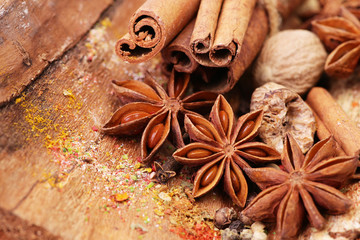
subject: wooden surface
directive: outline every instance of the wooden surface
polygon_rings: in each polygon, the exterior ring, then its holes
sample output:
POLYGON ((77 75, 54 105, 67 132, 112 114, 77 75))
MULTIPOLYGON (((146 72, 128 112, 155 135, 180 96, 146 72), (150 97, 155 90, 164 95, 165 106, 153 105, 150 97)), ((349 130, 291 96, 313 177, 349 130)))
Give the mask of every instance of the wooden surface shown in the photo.
MULTIPOLYGON (((212 214, 217 209, 229 200, 214 191, 193 205, 182 191, 188 180, 178 178, 168 186, 156 185, 151 187, 147 166, 139 167, 138 160, 140 155, 139 138, 117 138, 101 135, 97 130, 119 106, 119 102, 112 93, 110 79, 141 78, 146 68, 162 81, 159 57, 151 61, 137 65, 131 65, 120 61, 114 53, 115 41, 127 31, 127 22, 131 15, 143 1, 119 0, 113 3, 99 19, 97 17, 110 1, 60 1, 65 12, 83 5, 85 11, 73 13, 74 22, 49 15, 48 21, 54 18, 66 25, 73 25, 72 29, 52 32, 53 26, 49 29, 50 39, 45 41, 47 35, 39 34, 37 41, 27 37, 26 33, 16 28, 6 30, 10 37, 21 35, 26 38, 23 45, 24 49, 30 49, 31 66, 27 66, 20 54, 15 55, 16 47, 3 41, 13 41, 9 38, 4 39, 2 28, 0 52, 11 51, 14 68, 7 70, 9 65, 2 65, 0 77, 6 76, 0 87, 2 101, 21 91, 31 78, 37 78, 14 101, 4 104, 0 110, 0 214, 0 218, 7 219, 18 218, 19 225, 14 225, 17 221, 0 222, 0 236, 15 239, 20 236, 30 237, 25 230, 35 226, 43 230, 36 230, 40 235, 32 234, 31 239, 48 239, 50 235, 55 238, 70 239, 179 239, 178 235, 169 231, 184 221, 183 227, 192 216, 177 216, 176 208, 186 206, 201 221, 209 217, 200 217, 212 214), (125 193, 129 195, 129 199, 123 202, 114 202, 112 195, 118 193, 125 193), (71 49, 64 53, 87 30, 87 35, 71 49), (32 54, 40 55, 43 49, 50 50, 42 60, 32 54), (170 203, 159 198, 161 192, 172 198, 170 203), (62 44, 56 40, 54 45, 53 33, 61 34, 62 44), (22 225, 25 232, 18 231, 22 225), (65 6, 67 2, 71 2, 71 6, 65 6)), ((2 8, 12 12, 7 14, 0 12, 0 26, 14 18, 22 5, 15 1, 3 3, 2 8)), ((34 25, 32 21, 43 13, 39 8, 36 16, 27 16, 23 24, 34 25)), ((36 1, 29 1, 29 10, 36 7, 36 1)), ((46 4, 54 1, 42 1, 46 4)), ((2 59, 6 55, 0 54, 2 59)))
MULTIPOLYGON (((140 156, 140 137, 118 138, 101 135, 97 130, 119 106, 119 102, 112 92, 110 81, 114 79, 142 79, 144 70, 148 70, 163 84, 166 79, 160 72, 160 56, 148 62, 132 65, 120 61, 113 51, 117 39, 127 32, 128 21, 133 12, 140 6, 143 0, 89 1, 57 1, 60 11, 58 16, 50 8, 55 1, 23 1, 14 0, 0 2, 0 102, 5 101, 0 109, 0 239, 180 239, 181 234, 172 233, 182 226, 196 237, 196 231, 192 228, 195 223, 210 223, 215 210, 224 205, 230 206, 229 198, 220 191, 222 186, 192 204, 184 192, 189 185, 192 169, 185 170, 173 181, 166 185, 151 185, 149 178, 152 170, 145 166, 140 166, 138 160, 140 156), (115 194, 128 194, 128 199, 121 202, 114 201, 115 194), (29 14, 22 18, 22 13, 26 4, 29 14), (18 29, 27 25, 39 27, 37 32, 34 28, 18 29), (70 16, 70 21, 61 18, 62 14, 70 16), (12 96, 17 96, 11 102, 6 101, 12 96), (57 29, 61 24, 68 27, 57 29), (83 6, 82 13, 76 10, 83 6), (13 43, 14 38, 21 44, 13 43), (39 9, 37 4, 45 4, 39 9), (40 15, 44 21, 39 23, 40 15), (4 25, 13 27, 3 29, 4 25), (31 60, 31 66, 28 59, 26 52, 31 60)), ((356 224, 360 210, 359 205, 360 188, 356 184, 350 186, 348 194, 355 202, 356 208, 344 216, 334 217, 324 230, 326 234, 333 230, 327 227, 344 225, 346 229, 351 224, 341 221, 347 219, 356 224)), ((358 118, 360 89, 358 84, 354 87, 345 86, 353 91, 340 95, 340 102, 350 103, 350 108, 342 104, 347 113, 354 112, 353 119, 358 118), (343 100, 342 95, 356 97, 343 100)), ((170 150, 163 148, 163 156, 170 150)), ((315 234, 312 228, 307 229, 315 234)))
POLYGON ((112 3, 112 0, 76 0, 78 1, 66 0, 59 1, 53 0, 41 0, 37 1, 33 0, 26 1, 14 0, 6 0, 0 3, 0 106, 15 97, 52 62, 62 56, 64 52, 74 46, 97 20, 102 12, 112 3))

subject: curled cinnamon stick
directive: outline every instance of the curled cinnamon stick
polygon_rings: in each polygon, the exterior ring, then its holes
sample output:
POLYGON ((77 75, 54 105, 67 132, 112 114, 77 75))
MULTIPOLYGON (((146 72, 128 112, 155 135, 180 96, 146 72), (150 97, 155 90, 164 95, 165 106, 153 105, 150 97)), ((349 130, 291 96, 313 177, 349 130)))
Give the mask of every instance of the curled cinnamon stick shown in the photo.
POLYGON ((194 27, 195 21, 196 20, 192 20, 181 32, 168 46, 161 51, 162 57, 170 66, 166 67, 173 67, 176 71, 181 72, 191 73, 195 71, 199 65, 191 55, 189 47, 190 41, 190 37, 194 27))
MULTIPOLYGON (((268 23, 265 11, 261 6, 257 6, 254 11, 246 31, 241 52, 238 54, 230 65, 226 67, 207 67, 200 65, 193 74, 192 79, 197 81, 193 84, 195 84, 201 80, 206 82, 208 84, 197 84, 198 88, 202 90, 208 90, 220 93, 225 93, 232 89, 240 77, 249 66, 259 51, 266 37, 268 30, 268 23)), ((190 52, 189 44, 186 49, 182 49, 183 55, 189 55, 186 53, 190 52)), ((172 65, 168 58, 164 58, 165 66, 172 65)), ((166 47, 162 52, 172 51, 166 47)), ((173 41, 176 42, 180 35, 173 41)))
POLYGON ((200 0, 170 0, 166 1, 160 0, 147 0, 134 14, 130 20, 129 25, 129 32, 116 43, 115 49, 120 58, 131 63, 136 63, 146 61, 162 50, 184 27, 194 16, 199 6, 200 0))
MULTIPOLYGON (((325 138, 331 134, 333 135, 336 141, 340 146, 340 148, 337 147, 337 153, 341 155, 341 148, 345 153, 345 154, 350 156, 357 155, 359 159, 358 166, 360 168, 360 129, 356 126, 355 122, 350 119, 343 110, 340 106, 333 98, 328 91, 323 88, 319 87, 314 87, 309 93, 306 101, 313 111, 318 125, 318 136, 320 139, 325 138)), ((360 179, 360 173, 353 174, 353 179, 360 179)))
MULTIPOLYGON (((332 135, 330 131, 328 130, 323 122, 314 111, 313 112, 315 119, 317 128, 316 132, 317 136, 319 139, 320 140, 326 139, 332 135)), ((336 150, 337 155, 341 156, 342 155, 346 155, 346 154, 339 144, 335 141, 335 145, 336 147, 335 152, 336 150)))
POLYGON ((328 91, 323 88, 319 87, 314 87, 309 93, 306 101, 319 118, 324 124, 326 128, 334 137, 346 154, 350 156, 353 155, 359 155, 360 151, 360 129, 356 125, 346 114, 333 98, 328 91))
POLYGON ((218 26, 216 30, 214 42, 210 52, 209 57, 214 64, 218 66, 225 66, 229 65, 236 55, 240 53, 245 34, 257 0, 244 0, 240 1, 236 0, 224 0, 224 1, 218 22, 218 26))
POLYGON ((218 19, 223 1, 224 0, 209 0, 205 1, 201 1, 200 5, 196 19, 196 23, 192 34, 190 43, 190 47, 194 54, 201 59, 202 54, 204 54, 205 61, 209 61, 208 57, 208 53, 210 49, 213 44, 215 35, 215 31, 217 26, 218 19))
POLYGON ((230 64, 241 51, 241 48, 246 31, 256 3, 256 0, 244 0, 240 1, 236 0, 225 0, 221 1, 207 0, 202 0, 196 20, 195 27, 191 38, 190 45, 195 59, 201 64, 205 66, 216 67, 214 66, 225 67, 230 65, 230 64))

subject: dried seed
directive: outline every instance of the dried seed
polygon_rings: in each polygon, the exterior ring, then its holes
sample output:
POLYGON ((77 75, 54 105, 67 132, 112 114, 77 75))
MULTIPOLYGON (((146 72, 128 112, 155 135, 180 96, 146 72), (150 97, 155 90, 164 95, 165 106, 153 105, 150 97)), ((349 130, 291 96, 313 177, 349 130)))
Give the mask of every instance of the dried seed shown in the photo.
POLYGON ((208 137, 212 139, 214 139, 214 137, 210 130, 204 126, 202 125, 196 125, 196 128, 201 132, 208 137))
POLYGON ((202 158, 210 156, 212 153, 211 151, 206 149, 198 148, 199 149, 194 149, 188 152, 187 154, 187 158, 202 158))
POLYGON ((237 141, 241 140, 242 139, 251 133, 251 132, 254 128, 255 124, 255 122, 251 120, 250 120, 246 122, 245 122, 242 127, 240 131, 239 132, 237 139, 237 141))
POLYGON ((267 155, 267 154, 264 150, 257 148, 247 148, 249 149, 244 149, 243 152, 253 155, 260 157, 266 157, 267 155))
POLYGON ((218 166, 216 165, 212 166, 210 169, 209 168, 203 176, 200 183, 202 187, 204 187, 210 184, 214 179, 218 170, 218 166))
POLYGON ((238 179, 238 178, 234 172, 235 171, 230 170, 230 176, 233 188, 235 192, 235 193, 239 191, 240 189, 240 183, 238 179))
POLYGON ((229 123, 229 118, 227 113, 223 110, 222 109, 219 113, 219 116, 221 124, 225 132, 226 133, 228 129, 229 123))
POLYGON ((129 122, 145 117, 149 116, 150 114, 146 112, 142 111, 132 111, 125 113, 122 117, 120 121, 120 124, 128 123, 129 122))
POLYGON ((269 163, 271 164, 268 164, 264 167, 268 167, 273 168, 279 170, 281 170, 279 166, 280 165, 278 165, 274 163, 269 163))
POLYGON ((160 124, 155 125, 150 132, 149 137, 148 135, 148 140, 147 144, 150 149, 154 148, 156 145, 160 140, 163 134, 164 130, 164 124, 162 123, 158 123, 160 124))

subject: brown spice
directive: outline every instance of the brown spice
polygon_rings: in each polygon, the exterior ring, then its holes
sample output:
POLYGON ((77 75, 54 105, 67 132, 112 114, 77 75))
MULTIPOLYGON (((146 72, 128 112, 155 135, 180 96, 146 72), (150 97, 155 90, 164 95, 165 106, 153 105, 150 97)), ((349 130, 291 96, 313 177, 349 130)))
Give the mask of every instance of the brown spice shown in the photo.
MULTIPOLYGON (((192 20, 179 34, 169 45, 164 48, 161 52, 163 58, 166 63, 165 66, 168 68, 174 68, 176 71, 190 73, 194 72, 198 68, 199 64, 196 61, 191 55, 189 47, 191 34, 194 26, 195 20, 192 20)), ((166 69, 165 72, 166 74, 166 69)))
POLYGON ((292 136, 288 134, 285 140, 285 146, 282 158, 282 164, 284 167, 284 171, 273 168, 245 168, 244 170, 253 181, 263 190, 247 207, 242 213, 256 221, 266 220, 267 221, 276 221, 276 239, 287 239, 294 238, 298 235, 302 225, 305 215, 313 227, 320 229, 324 227, 325 223, 325 219, 320 213, 318 208, 324 209, 329 214, 341 214, 347 211, 351 207, 352 203, 346 196, 336 189, 340 187, 346 180, 350 178, 355 171, 357 164, 357 158, 346 156, 335 157, 335 142, 331 137, 319 142, 312 147, 304 157, 296 141, 292 136))
POLYGON ((141 143, 141 147, 142 161, 146 162, 152 159, 167 138, 171 130, 173 137, 173 141, 176 147, 183 146, 182 131, 178 120, 179 114, 196 113, 192 111, 203 111, 210 108, 215 99, 217 94, 209 92, 198 92, 184 98, 190 78, 189 74, 173 71, 168 84, 168 89, 166 92, 148 73, 144 82, 132 80, 118 81, 113 81, 115 90, 123 102, 127 102, 127 104, 119 108, 101 130, 105 133, 112 135, 132 135, 137 134, 143 131, 141 143))
POLYGON ((249 113, 240 117, 236 122, 232 108, 221 94, 217 99, 210 114, 210 121, 200 116, 188 114, 185 117, 185 128, 192 140, 197 141, 177 150, 173 155, 176 160, 185 165, 203 165, 197 172, 194 182, 194 186, 193 193, 194 197, 199 197, 207 193, 218 184, 224 174, 224 187, 226 191, 236 205, 243 207, 246 201, 248 188, 247 183, 241 169, 251 166, 246 160, 256 163, 264 163, 273 161, 279 159, 280 155, 277 151, 263 143, 251 141, 257 136, 263 114, 261 110, 249 113), (206 134, 200 129, 206 129, 212 134, 206 134), (243 127, 244 125, 253 126, 250 130, 248 127, 243 127), (246 124, 250 121, 255 124, 246 124))
MULTIPOLYGON (((224 93, 227 92, 233 88, 240 77, 249 66, 254 59, 261 48, 268 31, 268 23, 266 14, 264 10, 261 6, 257 6, 252 15, 246 32, 244 38, 240 53, 236 55, 233 63, 226 67, 209 67, 199 66, 192 74, 193 83, 197 89, 208 90, 220 93, 224 93)), ((180 66, 183 72, 193 71, 192 67, 195 60, 194 56, 189 57, 191 54, 190 44, 184 44, 189 41, 192 31, 190 31, 184 30, 171 44, 162 51, 162 54, 165 62, 163 66, 162 65, 165 74, 169 74, 173 66, 180 71, 180 66), (182 34, 186 31, 188 35, 182 34), (192 64, 182 64, 190 62, 192 64), (172 58, 168 57, 170 56, 175 56, 172 58)))
POLYGON ((356 125, 346 114, 340 106, 334 99, 326 89, 319 87, 314 87, 309 93, 306 100, 307 104, 309 105, 326 127, 326 128, 334 137, 344 151, 348 155, 354 155, 359 153, 360 147, 360 129, 356 125))
POLYGON ((250 0, 240 1, 232 0, 214 1, 202 0, 199 9, 194 28, 190 42, 191 49, 195 59, 202 65, 206 66, 215 67, 215 66, 222 67, 227 66, 235 59, 236 55, 240 53, 245 34, 256 3, 256 0, 250 0))
MULTIPOLYGON (((326 127, 322 120, 319 118, 315 112, 313 112, 314 114, 315 119, 317 128, 316 133, 319 139, 322 140, 323 140, 331 136, 332 135, 326 127)), ((336 151, 337 155, 341 156, 342 155, 346 155, 346 154, 339 144, 336 141, 336 151)))
MULTIPOLYGON (((336 141, 340 146, 345 153, 350 156, 356 156, 359 160, 360 148, 360 130, 357 126, 346 114, 340 106, 334 99, 326 89, 319 87, 314 87, 309 93, 306 100, 307 104, 311 107, 313 111, 319 119, 318 124, 324 123, 325 130, 328 130, 331 135, 333 135, 336 141)), ((326 131, 324 134, 324 128, 320 127, 318 135, 320 139, 326 136, 326 131)), ((360 175, 355 175, 355 178, 360 178, 360 175)), ((359 167, 360 165, 360 159, 359 161, 359 167)))
POLYGON ((115 49, 120 58, 131 63, 136 63, 148 60, 162 50, 186 25, 194 16, 199 6, 200 0, 169 0, 164 4, 163 0, 147 0, 133 15, 129 22, 129 32, 117 42, 115 49))
POLYGON ((360 21, 348 10, 344 7, 340 8, 339 16, 335 16, 323 19, 312 21, 312 29, 319 37, 323 42, 327 48, 331 52, 327 58, 324 69, 328 75, 338 78, 345 78, 351 75, 358 63, 360 56, 360 21))

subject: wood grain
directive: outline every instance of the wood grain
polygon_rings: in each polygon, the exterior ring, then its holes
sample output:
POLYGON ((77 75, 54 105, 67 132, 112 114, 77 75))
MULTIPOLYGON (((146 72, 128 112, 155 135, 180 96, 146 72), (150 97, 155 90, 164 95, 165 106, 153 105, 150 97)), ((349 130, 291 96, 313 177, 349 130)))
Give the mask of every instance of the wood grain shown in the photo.
POLYGON ((28 1, 12 0, 0 3, 0 106, 15 97, 33 80, 37 78, 50 63, 62 56, 63 53, 75 45, 97 20, 102 12, 112 3, 112 0, 105 0, 101 1, 93 0, 77 0, 79 1, 65 0, 60 1, 52 0, 32 0, 28 1))
MULTIPOLYGON (((117 138, 101 135, 96 129, 106 121, 119 105, 118 99, 111 93, 111 79, 141 78, 145 69, 149 70, 160 82, 165 80, 161 75, 159 56, 150 61, 137 65, 131 65, 118 60, 113 48, 117 39, 127 31, 127 21, 143 0, 115 1, 89 33, 76 46, 65 53, 59 60, 49 63, 55 59, 53 54, 46 57, 49 67, 17 98, 0 109, 1 128, 0 135, 0 208, 28 222, 44 229, 53 235, 66 239, 180 239, 177 235, 171 232, 170 215, 162 217, 157 216, 154 210, 159 208, 158 195, 154 195, 162 186, 140 191, 136 189, 127 202, 116 204, 109 199, 116 184, 112 184, 111 174, 115 174, 117 164, 121 163, 133 166, 140 155, 139 138, 117 138), (136 224, 146 227, 147 231, 143 233, 135 228, 136 224), (69 157, 78 155, 80 157, 72 160, 69 157), (125 162, 124 155, 129 158, 125 162)), ((200 210, 213 214, 215 210, 224 205, 229 205, 229 198, 222 196, 218 189, 198 201, 197 205, 200 210)), ((30 76, 23 66, 8 72, 11 76, 18 76, 19 82, 23 84, 21 76, 30 76)), ((178 178, 167 187, 174 187, 185 181, 178 178)), ((138 181, 134 186, 143 187, 145 183, 138 181)), ((7 94, 9 85, 5 84, 3 89, 7 94)), ((33 68, 38 60, 31 58, 33 68)), ((61 36, 71 34, 62 32, 61 36)), ((25 43, 24 49, 30 49, 25 43)), ((42 49, 41 45, 32 43, 42 49)))
MULTIPOLYGON (((202 198, 198 199, 194 205, 188 204, 196 214, 184 215, 177 218, 175 211, 158 217, 156 210, 171 207, 183 207, 189 201, 183 193, 177 194, 176 190, 183 191, 182 184, 188 184, 192 173, 191 169, 164 186, 156 185, 150 189, 146 189, 148 174, 139 174, 146 166, 139 169, 134 168, 140 155, 140 137, 128 138, 118 138, 101 135, 96 129, 104 123, 119 106, 119 102, 112 92, 111 79, 142 79, 144 70, 149 70, 162 85, 166 79, 160 72, 160 56, 141 64, 133 65, 120 61, 114 51, 115 41, 127 32, 128 22, 131 16, 144 0, 117 0, 98 18, 101 12, 110 1, 56 1, 66 12, 83 4, 84 11, 69 18, 76 20, 70 31, 58 29, 60 37, 66 44, 51 48, 54 38, 47 40, 41 34, 37 38, 18 28, 23 24, 31 26, 47 26, 50 33, 55 27, 52 22, 71 26, 70 21, 66 23, 65 18, 55 17, 51 11, 43 12, 38 8, 33 10, 39 15, 44 14, 49 17, 47 23, 37 23, 35 17, 20 19, 19 15, 24 9, 20 0, 0 2, 0 59, 7 57, 0 67, 0 94, 5 100, 19 91, 35 77, 34 81, 13 101, 0 106, 0 239, 15 239, 20 237, 30 239, 157 239, 181 239, 170 231, 174 226, 172 222, 178 220, 185 227, 187 218, 203 219, 201 215, 211 217, 217 209, 223 206, 231 206, 230 200, 222 191, 222 185, 202 198), (111 198, 112 193, 126 191, 130 197, 126 202, 114 203, 111 198), (13 31, 19 44, 4 37, 3 25, 13 27, 13 31), (139 179, 133 185, 122 186, 128 172, 132 176, 138 173, 139 179), (159 200, 159 192, 174 194, 170 203, 159 200), (49 49, 44 61, 38 58, 45 48, 49 49), (9 16, 17 17, 18 22, 4 23, 9 16), (21 228, 27 230, 17 235, 11 235, 11 230, 20 232, 21 228), (68 36, 78 39, 72 43, 66 42, 68 36), (135 227, 140 226, 147 228, 144 233, 135 227), (125 169, 118 174, 118 165, 121 170, 123 164, 125 169), (31 61, 31 66, 28 65, 27 52, 31 61), (130 191, 128 187, 134 187, 134 192, 130 191), (120 181, 116 182, 114 177, 119 177, 120 181), (1 9, 14 9, 6 12, 1 9), (22 42, 23 38, 31 42, 22 42), (75 46, 69 49, 70 44, 75 46)), ((55 1, 32 0, 25 3, 32 4, 56 3, 55 1)), ((356 208, 351 216, 360 211, 356 208)))

